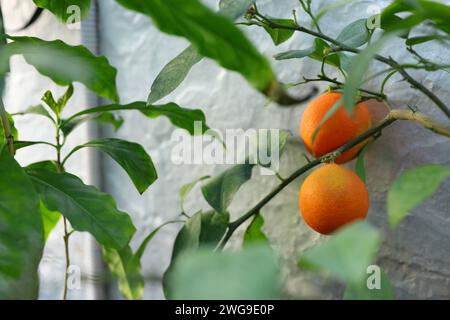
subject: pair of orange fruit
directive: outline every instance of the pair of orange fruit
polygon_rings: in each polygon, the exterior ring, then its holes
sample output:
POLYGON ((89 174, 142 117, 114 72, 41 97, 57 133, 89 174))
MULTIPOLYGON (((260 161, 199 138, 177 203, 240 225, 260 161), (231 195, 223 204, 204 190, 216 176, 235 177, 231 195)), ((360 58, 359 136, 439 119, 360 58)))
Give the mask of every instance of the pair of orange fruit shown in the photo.
MULTIPOLYGON (((335 159, 335 163, 324 165, 312 172, 305 180, 299 192, 299 207, 304 220, 311 228, 322 234, 330 234, 344 225, 366 217, 369 206, 369 195, 364 183, 352 170, 340 165, 350 161, 356 157, 367 141, 365 141, 348 150, 335 159)), ((300 135, 309 153, 316 157, 322 156, 338 148, 368 130, 372 124, 370 113, 366 103, 359 103, 351 116, 342 105, 337 109, 335 113, 322 124, 313 143, 313 136, 320 123, 330 109, 342 98, 342 94, 337 92, 327 92, 312 100, 305 110, 300 125, 300 135)))

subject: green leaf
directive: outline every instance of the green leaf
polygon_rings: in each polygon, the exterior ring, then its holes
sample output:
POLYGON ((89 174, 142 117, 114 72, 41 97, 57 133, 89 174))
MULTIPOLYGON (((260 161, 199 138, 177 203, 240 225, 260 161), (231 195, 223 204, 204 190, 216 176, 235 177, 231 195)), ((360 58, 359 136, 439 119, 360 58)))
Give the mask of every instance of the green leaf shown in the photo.
POLYGON ((195 133, 195 122, 201 122, 200 133, 204 133, 209 129, 207 125, 204 113, 198 109, 192 109, 182 108, 174 103, 170 103, 162 105, 155 105, 147 106, 146 102, 142 101, 138 101, 125 105, 114 104, 96 107, 84 110, 64 120, 62 126, 70 129, 71 126, 78 121, 80 117, 87 115, 98 114, 105 112, 108 112, 122 110, 137 110, 150 118, 155 118, 161 116, 165 116, 170 120, 173 125, 186 130, 193 135, 195 133))
POLYGON ((413 209, 430 197, 435 193, 444 180, 450 175, 450 167, 442 165, 423 165, 403 172, 392 184, 388 193, 387 202, 387 208, 389 219, 391 226, 395 226, 413 209))
POLYGON ((367 266, 371 265, 376 256, 381 241, 381 237, 379 233, 376 229, 365 222, 357 222, 347 226, 343 227, 326 242, 306 251, 299 260, 299 266, 306 269, 319 270, 330 274, 342 281, 346 283, 357 283, 365 278, 367 266))
POLYGON ((328 54, 328 51, 331 47, 324 41, 322 39, 316 38, 312 47, 302 50, 293 50, 275 55, 274 58, 277 60, 284 60, 288 59, 309 57, 316 60, 322 62, 325 58, 325 63, 336 67, 340 67, 340 62, 339 55, 335 53, 331 54, 328 54))
POLYGON ((266 248, 252 247, 240 252, 226 252, 216 253, 206 250, 185 253, 177 259, 173 271, 167 281, 170 291, 174 293, 170 299, 178 299, 209 300, 213 299, 226 300, 232 299, 245 300, 274 299, 279 297, 280 290, 278 262, 273 251, 266 248))
POLYGON ((200 178, 195 180, 195 181, 188 183, 182 186, 179 191, 179 194, 181 206, 182 211, 184 211, 183 206, 185 200, 187 196, 194 187, 200 182, 210 178, 210 176, 204 176, 200 178))
POLYGON ((320 121, 315 130, 313 134, 312 140, 312 144, 313 146, 315 142, 318 134, 322 126, 327 120, 331 118, 338 109, 342 107, 343 98, 339 98, 334 104, 325 114, 323 118, 320 121))
POLYGON ((247 11, 251 4, 255 2, 255 0, 220 0, 219 3, 219 13, 225 16, 234 21, 235 20, 243 16, 247 11))
POLYGON ((410 29, 426 20, 430 20, 434 22, 435 26, 445 32, 450 34, 450 29, 448 26, 448 22, 450 18, 450 6, 440 2, 424 0, 399 0, 401 1, 396 1, 384 9, 381 16, 382 21, 386 20, 389 27, 388 30, 410 29), (408 17, 402 20, 401 23, 394 23, 395 15, 402 12, 407 12, 411 13, 408 17))
POLYGON ((360 19, 351 23, 344 28, 338 36, 336 40, 341 43, 351 47, 357 48, 365 44, 369 40, 370 36, 369 32, 366 26, 367 19, 360 19))
MULTIPOLYGON (((56 102, 51 91, 46 91, 41 99, 58 117, 62 111, 65 107, 72 96, 74 91, 73 85, 71 84, 70 84, 65 92, 56 102)), ((43 112, 46 111, 43 107, 35 110, 33 109, 31 110, 46 116, 48 116, 43 112)), ((50 116, 47 117, 51 118, 50 116)))
POLYGON ((47 209, 42 201, 40 201, 40 210, 43 222, 44 233, 44 237, 46 241, 47 240, 49 235, 56 225, 60 219, 61 215, 58 211, 52 211, 47 209))
POLYGON ((406 32, 405 36, 407 36, 411 28, 412 28, 421 23, 425 19, 417 15, 411 15, 405 18, 401 18, 396 14, 407 10, 412 7, 405 2, 401 1, 395 1, 385 8, 381 14, 380 18, 381 24, 381 28, 386 31, 392 31, 402 29, 404 29, 406 32))
POLYGON ((276 79, 268 60, 262 56, 244 35, 227 17, 211 11, 198 0, 185 1, 169 0, 155 0, 151 1, 133 0, 116 0, 127 8, 150 16, 157 27, 165 33, 184 37, 190 41, 200 54, 215 60, 224 68, 238 72, 242 75, 259 91, 265 91, 276 79))
POLYGON ((32 0, 38 7, 46 9, 50 11, 61 21, 68 24, 73 23, 79 22, 76 18, 84 19, 89 15, 90 5, 91 0, 32 0), (74 20, 74 15, 76 16, 74 20), (79 17, 77 16, 79 13, 79 17))
POLYGON ((391 300, 395 299, 393 286, 391 284, 387 275, 380 269, 380 274, 367 274, 368 279, 363 279, 355 283, 348 284, 345 290, 343 298, 347 300, 391 300), (379 288, 375 288, 369 289, 369 282, 372 284, 373 281, 378 282, 374 278, 371 282, 373 276, 379 277, 379 288))
POLYGON ((146 191, 149 186, 158 178, 157 173, 152 160, 145 150, 141 145, 120 139, 110 138, 102 138, 100 139, 96 139, 75 148, 72 153, 83 148, 94 148, 106 153, 113 159, 126 171, 133 182, 136 188, 141 194, 146 191))
POLYGON ((108 124, 113 126, 114 131, 118 131, 122 126, 124 122, 124 118, 123 117, 110 112, 104 112, 96 116, 91 119, 93 120, 99 124, 103 125, 108 124))
POLYGON ((110 248, 120 249, 126 247, 135 231, 135 229, 129 216, 125 213, 118 210, 115 201, 110 195, 100 192, 94 187, 86 185, 77 177, 68 173, 56 173, 43 169, 28 169, 27 172, 46 207, 50 210, 61 212, 69 221, 74 229, 78 231, 86 231, 92 234, 101 245, 110 248))
POLYGON ((198 212, 189 219, 180 231, 176 237, 172 253, 172 261, 182 252, 197 249, 201 246, 213 246, 217 244, 225 233, 229 219, 228 213, 220 214, 216 212, 198 212))
MULTIPOLYGON (((275 45, 278 45, 283 43, 290 39, 294 33, 294 30, 288 29, 272 28, 268 26, 263 27, 270 36, 275 45)), ((281 25, 286 26, 290 26, 295 27, 295 21, 291 19, 270 19, 274 22, 281 25)))
POLYGON ((123 248, 119 250, 113 248, 103 247, 103 257, 112 274, 118 281, 119 290, 126 299, 133 300, 137 300, 142 299, 145 284, 141 269, 140 261, 133 258, 133 254, 129 244, 123 248))
POLYGON ((151 104, 163 98, 175 90, 184 80, 192 67, 204 57, 196 51, 194 47, 189 46, 166 65, 160 72, 154 81, 151 88, 147 103, 151 104))
POLYGON ((4 144, 0 146, 0 260, 0 299, 36 299, 38 294, 38 268, 44 245, 44 232, 39 210, 39 199, 29 179, 19 165, 8 152, 7 148, 4 144))
POLYGON ((252 221, 247 228, 244 234, 243 246, 248 247, 255 244, 260 244, 265 245, 270 247, 270 243, 267 237, 262 230, 262 228, 264 224, 264 219, 262 215, 258 213, 253 219, 252 221))
POLYGON ((117 102, 119 98, 117 91, 115 80, 117 71, 109 63, 105 57, 98 57, 93 54, 86 48, 82 46, 71 46, 60 40, 50 41, 45 41, 41 39, 32 37, 9 37, 13 42, 9 43, 0 54, 0 74, 5 74, 10 56, 18 54, 23 55, 26 61, 35 67, 39 73, 50 78, 59 85, 64 86, 68 86, 74 82, 81 82, 88 88, 99 95, 117 102))
POLYGON ((253 164, 240 164, 228 169, 218 176, 213 178, 207 183, 202 186, 201 190, 205 199, 211 206, 215 210, 220 213, 226 212, 228 207, 231 203, 234 196, 242 185, 250 179, 252 174, 253 164))
POLYGON ((246 12, 250 6, 251 4, 255 2, 255 0, 220 0, 219 3, 219 13, 225 16, 234 21, 235 20, 243 16, 246 12))
POLYGON ((179 256, 186 252, 197 250, 202 247, 216 247, 223 236, 227 228, 229 220, 229 213, 221 214, 214 212, 209 212, 205 213, 199 212, 192 216, 180 230, 175 240, 172 252, 171 262, 164 275, 163 280, 163 286, 165 295, 169 299, 173 299, 173 293, 168 285, 168 279, 170 278, 173 271, 173 267, 179 256))
POLYGON ((349 114, 353 114, 354 109, 356 106, 355 101, 358 91, 358 89, 361 85, 369 67, 372 60, 380 49, 393 37, 394 33, 383 35, 380 39, 373 43, 352 59, 351 64, 346 83, 345 84, 343 90, 344 95, 343 99, 344 105, 346 109, 349 114))
POLYGON ((275 139, 277 137, 272 137, 272 132, 267 130, 267 135, 258 135, 257 140, 257 153, 258 165, 267 168, 272 168, 275 172, 278 168, 280 159, 283 152, 287 144, 288 139, 291 134, 288 130, 278 130, 278 140, 274 145, 278 150, 272 150, 272 139, 275 139), (266 136, 266 138, 262 137, 266 136))
POLYGON ((206 124, 206 119, 204 114, 201 110, 197 109, 188 109, 180 107, 174 103, 169 103, 169 104, 158 106, 149 106, 145 109, 140 110, 143 114, 150 118, 156 118, 162 116, 167 117, 174 126, 187 130, 191 135, 197 134, 195 130, 195 123, 197 122, 201 123, 198 134, 204 134, 209 128, 206 124))
POLYGON ((24 148, 35 145, 40 144, 40 142, 26 141, 14 141, 14 150, 16 150, 16 151, 21 149, 24 148))
POLYGON ((211 211, 211 212, 202 213, 201 220, 201 230, 199 238, 199 245, 203 246, 207 245, 216 246, 222 238, 228 226, 229 218, 229 214, 227 213, 223 214, 211 211))
POLYGON ((327 53, 330 48, 330 47, 326 42, 319 38, 316 38, 314 42, 315 46, 315 50, 310 56, 310 58, 312 58, 321 62, 325 59, 325 63, 339 68, 340 64, 339 56, 335 53, 331 54, 327 53))
POLYGON ((366 182, 366 176, 364 159, 367 148, 367 145, 363 147, 363 148, 360 152, 357 159, 355 169, 357 174, 365 184, 366 182))

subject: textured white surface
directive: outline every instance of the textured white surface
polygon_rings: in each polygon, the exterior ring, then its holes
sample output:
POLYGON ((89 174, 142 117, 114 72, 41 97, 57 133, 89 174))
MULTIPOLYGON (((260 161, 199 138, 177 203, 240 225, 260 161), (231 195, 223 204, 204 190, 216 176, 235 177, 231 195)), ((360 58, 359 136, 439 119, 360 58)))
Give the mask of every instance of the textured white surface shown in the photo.
MULTIPOLYGON (((450 298, 450 276, 448 251, 450 247, 450 237, 448 231, 450 227, 450 182, 446 182, 430 201, 416 209, 393 233, 387 226, 385 202, 386 191, 393 180, 403 169, 426 163, 450 163, 450 144, 448 139, 436 136, 412 123, 398 123, 386 130, 383 135, 367 152, 367 172, 371 203, 369 220, 384 230, 387 236, 379 261, 393 280, 399 298, 450 298)), ((297 135, 297 128, 304 106, 284 109, 271 105, 265 109, 265 99, 253 90, 239 75, 225 71, 209 60, 203 60, 191 72, 185 81, 166 101, 174 101, 185 107, 199 107, 205 111, 209 126, 216 128, 288 128, 294 133, 283 161, 282 175, 286 175, 304 163, 302 146, 297 135)), ((127 177, 110 162, 106 162, 107 187, 118 199, 119 203, 132 213, 139 230, 137 238, 141 238, 162 222, 175 218, 179 213, 178 188, 184 184, 206 174, 215 174, 223 171, 224 166, 175 165, 170 162, 170 136, 173 128, 166 119, 148 120, 138 114, 126 114, 127 123, 117 134, 121 137, 142 143, 154 159, 160 178, 142 197, 135 192, 127 177)), ((102 40, 102 50, 119 70, 119 88, 123 102, 146 99, 151 83, 161 68, 186 46, 185 40, 161 34, 146 17, 123 10, 113 0, 100 1, 102 40)), ((263 211, 266 221, 265 229, 276 248, 282 253, 284 267, 286 296, 293 298, 340 298, 343 290, 339 285, 299 270, 295 263, 301 252, 320 241, 321 237, 307 228, 299 216, 296 197, 302 180, 298 180, 276 197, 263 211)), ((166 227, 151 243, 145 255, 144 272, 158 280, 168 263, 176 227, 166 227)), ((395 77, 386 89, 395 106, 416 105, 423 111, 438 119, 445 120, 441 113, 425 98, 395 77)), ((235 218, 261 199, 278 182, 272 177, 258 177, 242 188, 232 205, 231 212, 235 218)), ((368 16, 369 4, 362 1, 323 18, 322 29, 335 36, 347 23, 368 16)), ((311 37, 298 33, 288 42, 276 48, 265 33, 256 28, 247 28, 246 32, 262 52, 268 56, 290 49, 305 48, 311 43, 311 37)), ((272 62, 280 79, 287 82, 299 80, 303 76, 316 76, 319 64, 306 59, 286 62, 272 62)), ((439 72, 427 75, 419 72, 416 77, 446 101, 450 99, 450 77, 448 73, 439 72)), ((276 17, 289 17, 293 8, 298 9, 298 2, 293 0, 260 1, 260 10, 276 17)), ((186 204, 191 212, 206 206, 197 187, 186 204)), ((443 61, 449 57, 440 55, 438 47, 429 45, 420 47, 432 59, 443 61)), ((385 52, 396 57, 402 62, 406 62, 406 55, 399 55, 399 41, 389 46, 385 52)), ((161 288, 147 285, 146 298, 162 297, 161 288)), ((236 234, 234 246, 239 244, 240 234, 236 234)), ((217 1, 207 1, 214 8, 217 1)), ((307 21, 302 14, 299 21, 307 21)), ((319 1, 320 5, 333 2, 319 1)), ((387 1, 376 1, 380 6, 387 1)))

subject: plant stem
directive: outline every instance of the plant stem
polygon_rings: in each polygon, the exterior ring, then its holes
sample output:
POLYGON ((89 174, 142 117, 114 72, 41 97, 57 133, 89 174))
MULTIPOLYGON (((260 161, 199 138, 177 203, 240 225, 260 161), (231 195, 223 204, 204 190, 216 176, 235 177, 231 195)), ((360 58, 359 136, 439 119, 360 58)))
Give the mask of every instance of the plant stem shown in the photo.
MULTIPOLYGON (((390 57, 387 58, 378 54, 374 58, 379 61, 390 66, 401 74, 403 78, 415 88, 420 91, 436 104, 441 111, 450 119, 450 110, 445 103, 441 100, 432 92, 419 82, 409 75, 409 74, 400 64, 390 57)), ((258 13, 255 15, 263 20, 268 26, 272 28, 287 29, 301 32, 306 33, 329 42, 334 45, 338 47, 337 49, 343 51, 351 52, 357 54, 362 51, 359 49, 350 47, 322 33, 311 30, 301 26, 297 26, 283 25, 279 24, 264 16, 258 13)))
POLYGON ((3 127, 4 134, 5 138, 7 141, 8 149, 11 155, 14 156, 15 152, 14 147, 14 139, 11 133, 11 129, 9 123, 9 122, 2 98, 0 96, 0 115, 3 127))
POLYGON ((408 110, 392 110, 381 122, 353 140, 347 143, 335 150, 319 158, 307 163, 306 165, 298 169, 288 177, 283 180, 277 187, 246 213, 236 220, 230 223, 224 237, 219 244, 217 248, 219 250, 223 249, 228 241, 237 229, 246 221, 256 214, 271 200, 288 185, 304 173, 317 166, 323 163, 332 162, 336 158, 346 151, 354 147, 360 143, 372 137, 378 136, 382 130, 397 120, 407 120, 416 122, 426 128, 431 130, 436 133, 450 138, 450 128, 435 122, 428 117, 422 114, 408 110))
POLYGON ((64 233, 63 240, 64 238, 65 258, 66 267, 65 265, 64 285, 62 299, 65 300, 67 299, 67 293, 68 285, 67 287, 68 279, 68 271, 70 264, 70 260, 69 241, 70 233, 68 233, 67 222, 67 220, 64 216, 63 219, 64 229, 64 233))
MULTIPOLYGON (((67 300, 68 282, 68 272, 70 265, 69 236, 72 234, 68 232, 68 226, 67 219, 63 216, 64 233, 63 238, 64 242, 65 258, 65 264, 64 284, 62 296, 62 300, 67 300)), ((57 168, 58 172, 60 173, 64 171, 63 165, 61 161, 61 151, 62 147, 60 134, 61 132, 60 125, 61 127, 61 120, 58 114, 57 116, 56 127, 56 135, 55 140, 56 138, 57 168)))

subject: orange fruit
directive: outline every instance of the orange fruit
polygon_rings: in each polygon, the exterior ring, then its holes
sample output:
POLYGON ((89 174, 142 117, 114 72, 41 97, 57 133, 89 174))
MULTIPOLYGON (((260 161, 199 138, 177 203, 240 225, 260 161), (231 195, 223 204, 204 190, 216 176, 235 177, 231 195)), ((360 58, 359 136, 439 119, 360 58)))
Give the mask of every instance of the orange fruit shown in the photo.
POLYGON ((330 234, 342 226, 359 219, 364 219, 367 214, 369 206, 369 199, 368 192, 362 180, 352 171, 342 166, 335 164, 327 164, 312 172, 305 180, 299 192, 299 207, 304 220, 312 229, 322 234, 330 234))
MULTIPOLYGON (((322 156, 336 149, 355 138, 366 131, 371 127, 371 116, 368 108, 365 103, 359 103, 356 107, 352 116, 347 113, 344 106, 340 106, 331 117, 324 122, 319 130, 313 145, 313 136, 316 129, 326 114, 343 95, 337 92, 327 92, 312 100, 304 111, 300 125, 300 135, 307 149, 313 156, 318 157, 322 156)), ((349 161, 353 159, 367 142, 365 141, 348 150, 334 160, 335 162, 341 164, 349 161)))

